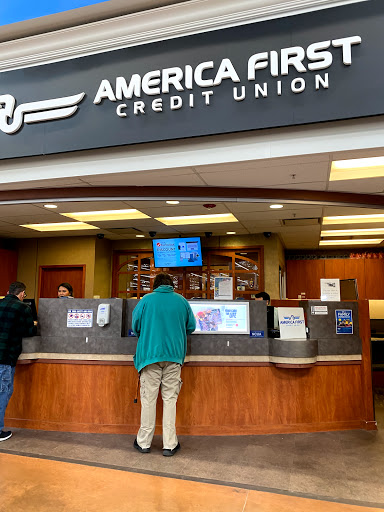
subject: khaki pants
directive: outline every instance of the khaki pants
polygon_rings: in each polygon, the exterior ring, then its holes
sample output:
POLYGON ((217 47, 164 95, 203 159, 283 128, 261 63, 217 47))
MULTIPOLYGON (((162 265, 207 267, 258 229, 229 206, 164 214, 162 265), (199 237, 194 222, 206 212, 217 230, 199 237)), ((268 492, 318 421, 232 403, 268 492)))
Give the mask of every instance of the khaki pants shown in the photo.
POLYGON ((170 362, 158 362, 147 366, 143 368, 140 374, 141 419, 141 425, 137 437, 137 442, 141 448, 150 448, 155 429, 156 413, 156 404, 160 385, 162 394, 163 406, 163 448, 172 450, 177 446, 178 442, 176 434, 176 404, 182 383, 180 376, 181 372, 181 364, 170 362))

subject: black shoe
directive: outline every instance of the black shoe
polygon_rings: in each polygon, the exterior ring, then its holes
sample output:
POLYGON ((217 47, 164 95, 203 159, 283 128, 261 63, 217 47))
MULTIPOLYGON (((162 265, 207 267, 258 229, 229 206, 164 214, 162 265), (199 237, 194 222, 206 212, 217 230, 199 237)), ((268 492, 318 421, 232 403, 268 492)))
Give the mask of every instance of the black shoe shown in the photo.
POLYGON ((143 448, 138 445, 137 440, 136 438, 133 445, 140 453, 150 453, 150 448, 143 448))
POLYGON ((1 431, 0 436, 0 442, 3 441, 7 440, 8 439, 12 436, 12 432, 10 431, 1 431))
POLYGON ((176 447, 173 449, 163 449, 163 456, 169 457, 173 456, 181 447, 179 442, 176 447))

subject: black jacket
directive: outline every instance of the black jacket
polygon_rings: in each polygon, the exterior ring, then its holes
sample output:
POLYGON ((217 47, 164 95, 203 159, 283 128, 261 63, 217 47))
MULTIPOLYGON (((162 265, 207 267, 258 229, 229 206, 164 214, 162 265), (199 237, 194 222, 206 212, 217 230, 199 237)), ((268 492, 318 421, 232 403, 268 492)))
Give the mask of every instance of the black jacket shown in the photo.
POLYGON ((14 295, 7 295, 4 299, 0 301, 0 364, 16 366, 17 360, 22 350, 22 338, 32 336, 36 334, 36 328, 34 325, 31 309, 14 295))

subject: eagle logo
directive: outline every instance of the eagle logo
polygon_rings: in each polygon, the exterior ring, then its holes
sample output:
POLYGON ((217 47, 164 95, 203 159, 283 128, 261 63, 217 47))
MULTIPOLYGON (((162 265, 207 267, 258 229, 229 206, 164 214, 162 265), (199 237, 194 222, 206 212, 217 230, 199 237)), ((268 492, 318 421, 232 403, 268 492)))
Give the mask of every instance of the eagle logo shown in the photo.
POLYGON ((79 104, 85 96, 85 92, 70 96, 20 104, 15 109, 16 100, 11 94, 0 95, 0 130, 7 134, 14 134, 22 127, 23 123, 35 123, 45 121, 68 118, 76 112, 79 104))

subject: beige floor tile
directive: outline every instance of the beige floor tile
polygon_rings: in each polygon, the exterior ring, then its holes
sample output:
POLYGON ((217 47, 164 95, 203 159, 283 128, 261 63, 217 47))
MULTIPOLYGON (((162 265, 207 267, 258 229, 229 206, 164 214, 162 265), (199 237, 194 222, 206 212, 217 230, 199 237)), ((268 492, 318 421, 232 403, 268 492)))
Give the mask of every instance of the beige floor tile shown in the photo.
POLYGON ((223 512, 242 512, 246 501, 248 491, 236 488, 132 473, 103 468, 93 467, 0 453, 0 512, 25 512, 129 512, 135 511, 146 512, 192 512, 196 511, 223 512))
POLYGON ((249 492, 244 512, 320 512, 382 512, 382 509, 376 508, 366 507, 322 501, 283 495, 253 491, 249 492))

